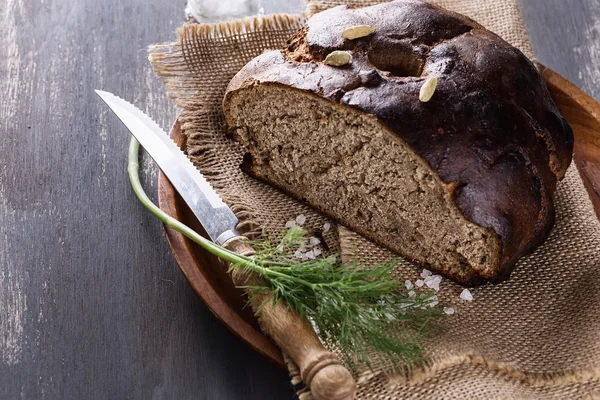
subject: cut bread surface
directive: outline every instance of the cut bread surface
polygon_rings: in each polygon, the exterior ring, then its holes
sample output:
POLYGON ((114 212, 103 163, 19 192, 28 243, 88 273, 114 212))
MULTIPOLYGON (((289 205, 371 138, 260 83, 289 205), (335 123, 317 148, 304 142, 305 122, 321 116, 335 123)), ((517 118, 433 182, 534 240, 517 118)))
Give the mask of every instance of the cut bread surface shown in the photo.
POLYGON ((464 284, 475 284, 483 278, 496 275, 499 269, 501 245, 498 235, 491 229, 482 227, 467 220, 456 206, 452 197, 453 183, 443 183, 427 162, 399 137, 391 132, 374 117, 347 106, 337 104, 309 92, 277 84, 256 84, 231 92, 226 103, 226 114, 231 131, 248 152, 244 165, 246 172, 299 198, 353 230, 396 252, 431 268, 464 284))

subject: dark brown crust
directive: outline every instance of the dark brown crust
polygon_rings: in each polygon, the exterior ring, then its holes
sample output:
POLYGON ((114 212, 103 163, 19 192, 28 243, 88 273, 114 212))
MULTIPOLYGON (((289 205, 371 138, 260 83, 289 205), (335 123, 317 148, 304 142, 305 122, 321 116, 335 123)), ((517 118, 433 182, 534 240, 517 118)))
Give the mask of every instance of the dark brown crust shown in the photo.
POLYGON ((334 8, 313 16, 283 51, 267 51, 249 63, 234 77, 227 90, 224 107, 228 122, 232 121, 227 109, 228 99, 235 91, 262 83, 277 83, 308 91, 337 103, 349 106, 375 116, 421 155, 447 184, 453 183, 452 198, 467 219, 481 226, 491 228, 499 235, 502 245, 499 266, 490 269, 495 274, 483 277, 493 282, 506 279, 521 256, 531 251, 548 236, 555 216, 553 198, 557 181, 562 178, 571 161, 573 146, 573 131, 558 112, 537 69, 521 52, 468 18, 418 0, 404 0, 360 9, 334 8), (351 52, 352 62, 342 67, 331 67, 321 62, 334 49, 351 52), (420 88, 427 76, 439 76, 437 88, 432 100, 423 104, 418 98, 420 88), (375 33, 356 40, 342 40, 341 31, 356 25, 375 26, 375 33))

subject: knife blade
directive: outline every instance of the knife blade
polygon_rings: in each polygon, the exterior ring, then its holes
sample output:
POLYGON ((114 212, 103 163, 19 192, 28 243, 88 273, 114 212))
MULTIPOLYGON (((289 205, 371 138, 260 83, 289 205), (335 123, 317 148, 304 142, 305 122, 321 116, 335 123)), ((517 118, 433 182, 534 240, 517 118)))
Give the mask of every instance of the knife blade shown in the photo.
POLYGON ((135 137, 154 160, 190 208, 213 242, 222 245, 228 240, 241 235, 236 229, 238 220, 232 210, 227 206, 205 178, 196 168, 191 161, 171 139, 161 127, 142 111, 130 103, 108 92, 95 90, 100 97, 135 137))

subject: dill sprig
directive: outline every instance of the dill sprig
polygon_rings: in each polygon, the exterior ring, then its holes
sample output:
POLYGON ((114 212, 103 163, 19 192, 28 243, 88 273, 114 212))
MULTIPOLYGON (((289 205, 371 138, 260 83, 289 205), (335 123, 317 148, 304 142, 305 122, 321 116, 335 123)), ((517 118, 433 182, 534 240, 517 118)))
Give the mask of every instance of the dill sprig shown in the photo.
POLYGON ((256 297, 266 292, 270 293, 269 301, 283 301, 292 309, 312 321, 321 338, 327 345, 337 348, 345 359, 349 361, 354 357, 370 366, 370 356, 373 352, 390 360, 394 363, 412 363, 422 358, 421 345, 422 339, 436 330, 435 320, 443 315, 438 307, 434 307, 433 292, 410 295, 392 275, 396 262, 392 261, 369 268, 363 268, 355 261, 343 264, 336 255, 302 261, 292 255, 294 251, 305 246, 307 242, 304 230, 296 225, 287 231, 279 245, 275 246, 268 240, 251 243, 257 252, 251 264, 237 266, 258 274, 269 283, 267 287, 251 287, 245 288, 256 297), (256 265, 270 265, 266 270, 256 270, 256 265))
POLYGON ((269 301, 278 302, 283 301, 292 309, 311 320, 324 343, 337 349, 348 362, 355 358, 369 365, 373 353, 388 358, 394 363, 410 363, 420 360, 422 339, 434 331, 436 319, 443 315, 433 299, 433 293, 409 294, 391 274, 395 263, 389 262, 366 269, 359 266, 357 262, 342 264, 336 255, 303 261, 293 257, 292 252, 306 243, 304 231, 298 227, 290 228, 277 246, 273 246, 270 240, 252 243, 257 255, 249 257, 235 253, 212 242, 164 212, 151 201, 143 190, 139 177, 139 142, 133 137, 129 148, 128 173, 132 187, 141 203, 155 216, 167 226, 183 234, 208 251, 231 264, 231 268, 254 272, 266 282, 266 286, 244 288, 255 296, 270 293, 257 312, 269 301))

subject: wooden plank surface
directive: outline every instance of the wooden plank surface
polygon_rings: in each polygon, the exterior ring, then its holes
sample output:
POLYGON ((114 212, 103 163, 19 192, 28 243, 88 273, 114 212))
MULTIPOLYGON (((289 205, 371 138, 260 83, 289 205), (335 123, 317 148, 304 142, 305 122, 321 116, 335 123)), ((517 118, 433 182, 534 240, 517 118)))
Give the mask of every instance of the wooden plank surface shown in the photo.
MULTIPOLYGON (((0 9, 0 399, 280 399, 293 398, 287 376, 242 345, 207 310, 187 284, 169 252, 160 224, 141 207, 131 192, 125 171, 127 138, 119 124, 94 95, 93 89, 100 88, 120 94, 143 108, 164 127, 169 127, 176 113, 150 69, 145 49, 148 44, 171 40, 182 19, 184 1, 148 0, 3 0, 0 9)), ((600 0, 520 0, 523 12, 538 59, 600 99, 600 0)), ((295 11, 301 7, 301 0, 263 0, 266 11, 295 11)), ((143 183, 150 194, 156 193, 156 168, 145 158, 143 183)))
POLYGON ((600 0, 519 0, 521 10, 532 44, 535 55, 540 62, 562 75, 596 99, 600 101, 600 0))

